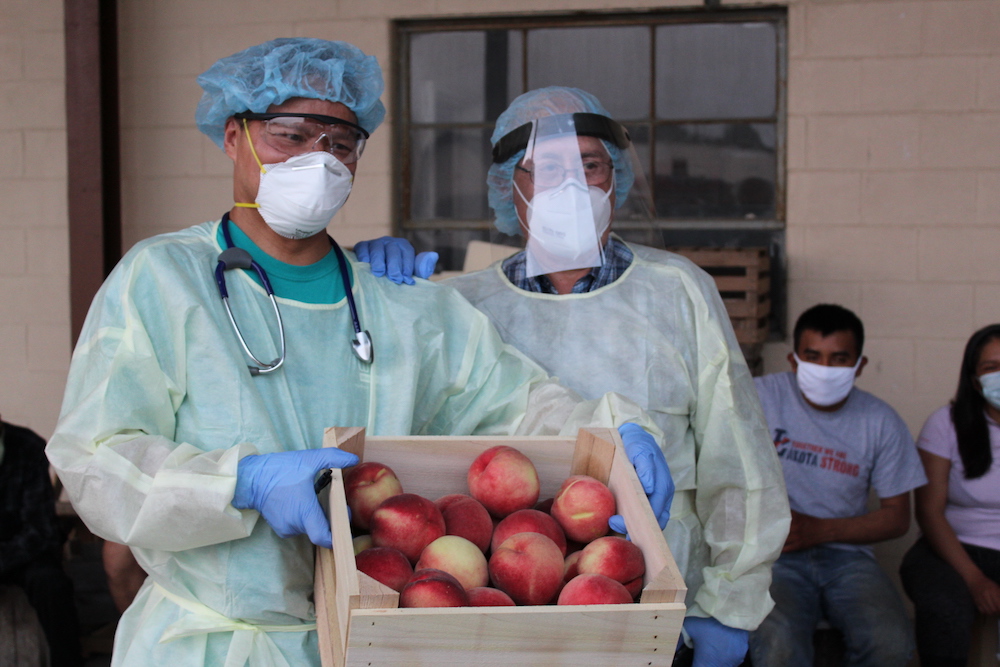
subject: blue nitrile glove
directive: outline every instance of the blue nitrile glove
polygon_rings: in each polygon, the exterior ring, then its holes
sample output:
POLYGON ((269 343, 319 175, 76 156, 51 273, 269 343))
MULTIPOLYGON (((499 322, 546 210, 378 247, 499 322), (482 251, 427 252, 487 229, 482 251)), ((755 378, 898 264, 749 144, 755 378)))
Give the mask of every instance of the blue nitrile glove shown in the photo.
POLYGON ((423 252, 415 256, 413 246, 405 239, 384 236, 377 239, 357 243, 354 247, 354 251, 359 261, 366 262, 371 265, 372 274, 377 277, 386 276, 394 283, 414 284, 413 275, 425 279, 433 275, 439 255, 435 252, 423 252))
MULTIPOLYGON (((635 423, 626 423, 618 428, 626 453, 636 472, 637 476, 643 487, 661 529, 665 528, 670 516, 670 510, 675 488, 665 456, 653 437, 635 423)), ((627 533, 623 517, 615 514, 609 521, 609 525, 612 530, 619 533, 627 533)))
POLYGON ((332 536, 329 523, 316 496, 315 485, 316 476, 324 469, 349 467, 358 463, 357 455, 335 448, 293 451, 247 456, 238 461, 236 488, 232 504, 236 509, 253 509, 258 511, 279 536, 285 538, 306 533, 314 544, 332 549, 332 536))
POLYGON ((694 655, 692 667, 736 667, 744 661, 748 650, 748 631, 729 627, 715 619, 691 616, 685 618, 683 625, 684 630, 692 640, 694 655))

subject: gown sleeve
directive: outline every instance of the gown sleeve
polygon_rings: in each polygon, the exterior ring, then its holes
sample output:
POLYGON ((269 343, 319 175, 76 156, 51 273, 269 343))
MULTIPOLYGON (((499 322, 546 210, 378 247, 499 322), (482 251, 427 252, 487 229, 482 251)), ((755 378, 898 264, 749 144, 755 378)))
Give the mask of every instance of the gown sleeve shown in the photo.
POLYGON ((177 409, 186 396, 186 341, 183 329, 187 314, 201 307, 195 302, 180 310, 173 299, 163 297, 164 276, 142 268, 150 263, 134 251, 119 264, 95 297, 72 360, 59 422, 45 452, 63 483, 76 510, 92 532, 103 538, 141 548, 177 551, 248 537, 259 515, 256 511, 235 509, 231 506, 239 458, 257 451, 248 443, 208 450, 195 444, 174 441, 177 409), (151 326, 158 328, 156 346, 151 339, 151 326))

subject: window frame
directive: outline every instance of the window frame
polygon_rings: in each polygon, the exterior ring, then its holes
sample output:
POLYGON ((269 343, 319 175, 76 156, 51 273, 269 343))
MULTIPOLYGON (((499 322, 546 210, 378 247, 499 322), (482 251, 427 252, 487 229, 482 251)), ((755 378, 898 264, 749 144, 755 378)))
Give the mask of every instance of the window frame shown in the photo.
POLYGON ((493 123, 413 123, 410 119, 410 39, 413 35, 428 32, 510 30, 522 30, 522 85, 526 85, 528 76, 527 31, 534 29, 629 26, 645 26, 651 30, 650 67, 650 112, 641 123, 650 129, 650 151, 648 168, 655 164, 655 137, 657 127, 683 124, 760 123, 775 124, 775 210, 773 219, 691 218, 670 218, 654 217, 653 225, 657 230, 742 231, 783 232, 786 226, 787 174, 787 8, 782 6, 764 6, 752 8, 672 9, 620 12, 543 12, 527 16, 515 14, 488 14, 474 17, 452 18, 402 19, 393 22, 393 58, 396 92, 394 104, 394 138, 397 149, 393 155, 392 223, 396 234, 429 230, 456 230, 489 231, 493 219, 477 220, 447 219, 413 220, 411 208, 412 131, 422 127, 468 129, 492 127, 493 123), (656 26, 673 24, 739 23, 745 22, 770 22, 776 27, 776 106, 773 118, 657 119, 655 113, 656 95, 656 26))

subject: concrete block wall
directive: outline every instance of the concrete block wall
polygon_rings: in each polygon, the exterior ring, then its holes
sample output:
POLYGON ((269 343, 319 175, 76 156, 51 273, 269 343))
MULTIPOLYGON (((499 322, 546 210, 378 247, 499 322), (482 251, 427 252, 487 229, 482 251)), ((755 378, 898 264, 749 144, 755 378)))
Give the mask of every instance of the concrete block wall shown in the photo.
MULTIPOLYGON (((916 435, 927 416, 953 395, 964 342, 976 328, 1000 320, 1000 265, 995 251, 1000 234, 1000 74, 1000 3, 989 0, 816 1, 791 2, 789 9, 789 127, 787 224, 790 323, 807 307, 819 301, 836 301, 855 310, 865 323, 869 340, 865 350, 871 361, 858 384, 894 404, 916 435)), ((765 368, 768 372, 787 369, 788 343, 767 345, 765 368)))
POLYGON ((0 413, 4 420, 30 427, 44 436, 50 435, 58 415, 70 354, 69 297, 68 291, 67 174, 65 122, 63 25, 62 0, 0 0, 0 361, 0 413))

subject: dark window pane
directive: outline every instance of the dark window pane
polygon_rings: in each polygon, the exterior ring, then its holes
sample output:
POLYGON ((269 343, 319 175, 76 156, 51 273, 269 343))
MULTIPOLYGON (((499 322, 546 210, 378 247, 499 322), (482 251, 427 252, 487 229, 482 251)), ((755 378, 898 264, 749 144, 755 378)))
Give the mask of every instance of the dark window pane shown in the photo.
POLYGON ((650 100, 649 64, 650 60, 650 30, 645 27, 595 27, 533 30, 528 33, 528 89, 557 85, 581 88, 597 97, 613 117, 620 121, 645 118, 649 116, 650 100))
POLYGON ((468 245, 472 241, 481 241, 489 243, 493 240, 491 231, 487 229, 428 229, 412 229, 405 231, 404 235, 411 243, 417 252, 432 250, 439 253, 439 258, 436 268, 440 271, 462 271, 464 267, 465 257, 468 245))
POLYGON ((410 87, 411 123, 482 122, 494 120, 521 89, 522 36, 519 31, 460 31, 461 32, 414 33, 410 42, 410 87))
POLYGON ((661 119, 723 119, 771 117, 775 114, 777 94, 777 74, 776 67, 777 33, 771 23, 756 22, 658 26, 656 30, 656 116, 661 119))
POLYGON ((627 126, 638 163, 638 172, 632 189, 624 204, 615 210, 614 219, 620 232, 623 222, 649 223, 652 219, 653 213, 651 208, 649 183, 650 155, 650 130, 647 124, 628 124, 627 126))
POLYGON ((773 219, 775 215, 775 186, 777 163, 775 148, 775 127, 771 124, 678 124, 658 127, 656 133, 656 177, 653 186, 657 215, 670 218, 714 218, 773 219))
POLYGON ((411 132, 411 218, 415 220, 428 220, 441 218, 467 220, 482 220, 490 217, 486 195, 486 172, 489 165, 490 129, 416 129, 411 132))

